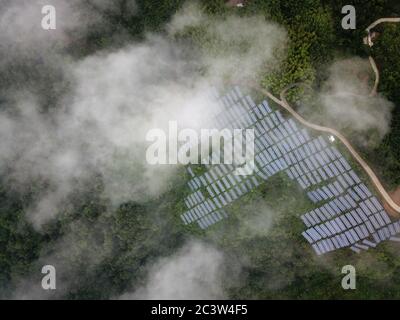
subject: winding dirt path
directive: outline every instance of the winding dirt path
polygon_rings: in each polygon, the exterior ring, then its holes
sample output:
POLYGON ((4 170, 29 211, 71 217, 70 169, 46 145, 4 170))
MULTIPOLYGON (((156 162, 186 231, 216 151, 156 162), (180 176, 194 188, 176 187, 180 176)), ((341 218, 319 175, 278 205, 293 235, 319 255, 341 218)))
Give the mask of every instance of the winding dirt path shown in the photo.
POLYGON ((254 89, 267 96, 276 103, 282 107, 301 123, 306 126, 314 130, 331 134, 337 138, 345 145, 348 150, 361 166, 370 178, 374 185, 376 189, 391 209, 390 212, 392 216, 397 218, 400 217, 400 206, 396 204, 388 193, 385 189, 377 176, 367 163, 363 159, 353 147, 351 144, 341 133, 334 129, 314 124, 307 121, 298 114, 289 104, 286 99, 286 95, 287 91, 291 88, 299 85, 298 83, 288 86, 280 93, 280 100, 267 90, 262 88, 257 85, 253 83, 252 86, 254 89))
MULTIPOLYGON (((400 23, 400 17, 396 18, 382 18, 377 20, 367 27, 366 30, 368 34, 366 44, 371 47, 374 45, 373 40, 371 36, 371 30, 381 23, 400 23)), ((374 85, 369 95, 371 97, 377 94, 378 87, 380 80, 380 75, 379 70, 373 57, 370 54, 369 61, 375 75, 375 80, 374 85)), ((391 197, 395 203, 400 203, 400 186, 397 190, 391 193, 391 197)), ((384 205, 386 210, 389 214, 393 215, 397 212, 389 203, 385 202, 384 205)))
MULTIPOLYGON (((391 197, 396 203, 400 203, 400 186, 398 189, 393 192, 390 193, 391 197)), ((387 203, 384 203, 385 210, 391 215, 395 215, 395 211, 394 213, 393 210, 387 203)))
POLYGON ((388 18, 381 18, 377 20, 370 25, 366 28, 366 31, 369 32, 378 25, 382 23, 387 22, 395 23, 400 22, 400 17, 390 17, 388 18))
MULTIPOLYGON (((395 192, 392 193, 393 199, 385 189, 377 176, 371 168, 350 143, 341 133, 334 129, 322 126, 308 122, 302 117, 291 107, 286 98, 286 94, 289 89, 301 84, 297 83, 287 86, 280 94, 280 100, 267 90, 262 88, 254 82, 250 82, 250 86, 257 91, 265 95, 283 108, 301 123, 305 126, 317 131, 328 133, 336 137, 341 141, 367 174, 371 180, 374 186, 383 199, 385 207, 390 215, 396 218, 400 218, 400 206, 396 203, 400 203, 400 188, 395 192)), ((372 23, 366 30, 368 32, 367 39, 367 44, 371 47, 374 45, 371 37, 371 30, 381 23, 389 22, 394 23, 400 22, 400 18, 381 18, 372 23)), ((375 74, 375 81, 374 86, 370 93, 370 96, 376 96, 380 79, 379 70, 372 56, 369 56, 369 60, 372 68, 375 74)))
MULTIPOLYGON (((367 27, 366 30, 368 34, 367 37, 367 43, 371 48, 374 44, 371 37, 371 30, 381 23, 400 23, 400 17, 398 18, 382 18, 377 20, 367 27)), ((379 70, 373 57, 369 55, 369 60, 372 68, 375 74, 375 81, 374 86, 370 93, 370 96, 374 96, 377 94, 377 90, 379 83, 380 79, 379 70)))
POLYGON ((375 80, 374 85, 369 95, 371 97, 375 96, 377 95, 377 91, 380 79, 380 76, 379 71, 375 62, 375 61, 372 56, 369 56, 369 61, 372 68, 375 74, 375 80))

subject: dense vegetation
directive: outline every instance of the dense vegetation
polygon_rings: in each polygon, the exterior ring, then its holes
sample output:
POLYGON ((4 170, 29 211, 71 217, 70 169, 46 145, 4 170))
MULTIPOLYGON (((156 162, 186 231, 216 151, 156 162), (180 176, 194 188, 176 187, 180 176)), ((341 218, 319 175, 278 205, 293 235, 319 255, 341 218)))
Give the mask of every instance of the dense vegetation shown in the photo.
MULTIPOLYGON (((178 177, 176 182, 165 195, 144 204, 130 202, 123 205, 114 212, 107 212, 106 199, 102 199, 102 179, 96 178, 85 194, 76 195, 68 212, 62 213, 59 219, 47 225, 44 232, 38 233, 26 222, 24 211, 35 197, 35 187, 30 191, 7 190, 0 182, 0 297, 9 297, 20 278, 34 273, 40 278, 38 257, 44 253, 54 258, 56 262, 68 266, 63 277, 74 278, 63 297, 79 299, 108 298, 116 296, 138 284, 145 275, 147 264, 161 256, 167 256, 182 244, 183 240, 191 235, 207 239, 244 264, 244 280, 229 289, 231 298, 398 298, 400 294, 400 259, 395 244, 385 244, 360 258, 346 251, 331 254, 322 263, 315 260, 310 248, 299 236, 302 226, 295 214, 311 205, 298 189, 283 177, 279 176, 256 190, 240 203, 231 208, 232 216, 228 221, 212 228, 206 234, 194 227, 185 230, 178 218, 183 209, 182 196, 185 192, 184 177, 178 177), (247 218, 257 218, 252 202, 265 202, 270 210, 278 213, 272 231, 249 238, 246 226, 247 218), (340 289, 340 267, 352 263, 359 271, 359 289, 353 292, 346 292, 340 289), (67 256, 61 256, 57 249, 59 240, 72 232, 75 240, 67 256), (87 268, 85 261, 95 255, 97 260, 93 268, 87 268), (270 283, 280 283, 276 287, 270 283)), ((205 13, 218 18, 229 14, 248 15, 260 14, 285 26, 288 31, 290 42, 282 68, 271 74, 265 74, 261 82, 277 93, 288 84, 301 81, 318 88, 325 68, 336 55, 367 55, 362 39, 365 27, 377 18, 400 14, 398 0, 361 0, 345 1, 323 0, 250 0, 244 9, 228 8, 223 0, 202 0, 201 4, 205 13), (341 7, 346 4, 355 4, 357 11, 357 29, 353 31, 341 29, 341 7)), ((400 94, 398 88, 400 77, 400 25, 382 26, 381 35, 372 51, 380 67, 382 80, 378 90, 396 104, 390 133, 376 150, 367 150, 369 158, 390 186, 400 185, 400 94)), ((122 28, 129 31, 130 38, 139 41, 147 31, 162 32, 165 25, 184 2, 183 0, 137 0, 138 13, 128 17, 122 14, 105 13, 114 28, 102 33, 94 31, 86 38, 70 46, 71 53, 81 56, 115 44, 112 36, 122 28)), ((1 77, 1 85, 9 87, 17 84, 25 75, 21 70, 12 78, 1 77)), ((294 101, 304 93, 300 90, 294 90, 290 96, 294 101)), ((122 12, 126 1, 121 1, 122 12)), ((46 97, 51 101, 58 97, 46 97)))
POLYGON ((400 185, 400 94, 398 86, 400 82, 400 61, 396 57, 395 52, 399 52, 400 48, 400 41, 393 39, 400 39, 400 24, 388 25, 383 26, 382 34, 373 48, 372 53, 376 59, 380 68, 381 80, 379 87, 379 91, 384 93, 389 99, 394 102, 396 106, 392 113, 392 117, 391 130, 379 147, 369 154, 375 164, 386 164, 382 166, 375 165, 384 179, 391 187, 400 185))

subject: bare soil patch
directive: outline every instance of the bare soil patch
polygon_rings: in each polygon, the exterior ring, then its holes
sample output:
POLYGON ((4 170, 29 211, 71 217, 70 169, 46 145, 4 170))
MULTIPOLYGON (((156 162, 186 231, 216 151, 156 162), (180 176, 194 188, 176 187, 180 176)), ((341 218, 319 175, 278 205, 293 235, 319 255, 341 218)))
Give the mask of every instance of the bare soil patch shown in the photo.
MULTIPOLYGON (((394 191, 389 193, 389 194, 393 200, 396 204, 400 205, 400 187, 399 187, 394 191)), ((393 217, 399 218, 399 214, 395 211, 384 201, 384 207, 387 212, 393 217)))

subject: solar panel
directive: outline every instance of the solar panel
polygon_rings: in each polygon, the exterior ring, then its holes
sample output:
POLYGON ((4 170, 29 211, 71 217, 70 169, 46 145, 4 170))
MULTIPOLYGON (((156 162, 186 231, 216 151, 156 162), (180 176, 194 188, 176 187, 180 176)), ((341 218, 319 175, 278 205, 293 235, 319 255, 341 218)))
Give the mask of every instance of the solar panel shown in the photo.
POLYGON ((317 203, 318 201, 318 199, 314 196, 312 192, 308 192, 307 195, 312 202, 317 203))
POLYGON ((326 204, 320 208, 326 209, 325 210, 325 212, 328 212, 330 218, 335 216, 335 212, 329 204, 328 202, 327 204, 326 204))
POLYGON ((322 230, 320 226, 316 226, 314 227, 316 231, 317 231, 320 236, 321 234, 321 237, 327 237, 327 236, 323 230, 322 230))
POLYGON ((318 208, 310 212, 314 212, 315 214, 318 218, 319 222, 324 221, 328 219, 329 219, 329 214, 326 213, 323 209, 323 208, 320 209, 318 208))
POLYGON ((345 234, 351 244, 353 244, 359 240, 359 239, 357 235, 354 231, 350 229, 350 230, 345 232, 345 234))
POLYGON ((361 226, 356 226, 354 229, 354 230, 357 234, 360 240, 361 239, 362 239, 366 237, 363 232, 361 226))
POLYGON ((384 233, 386 238, 389 238, 391 236, 388 228, 386 227, 382 228, 382 229, 384 233))
POLYGON ((323 186, 322 188, 324 192, 328 195, 329 198, 333 198, 334 196, 334 195, 328 186, 323 186))
POLYGON ((339 160, 343 166, 346 170, 351 170, 351 168, 347 161, 347 160, 342 157, 340 157, 339 160))
POLYGON ((371 233, 371 234, 375 232, 375 229, 372 224, 369 220, 366 220, 364 225, 365 225, 369 233, 371 233))
POLYGON ((373 197, 370 199, 377 210, 383 210, 383 208, 381 204, 379 202, 375 197, 373 197))
POLYGON ((341 211, 340 209, 336 204, 335 200, 332 201, 328 203, 332 209, 333 209, 336 214, 340 213, 341 211))
POLYGON ((367 197, 367 196, 362 190, 359 186, 360 185, 356 185, 355 187, 354 185, 354 189, 357 194, 358 195, 362 198, 360 199, 366 199, 367 197))
POLYGON ((330 221, 328 221, 324 223, 324 227, 325 225, 326 227, 330 232, 331 234, 335 234, 336 232, 336 231, 332 225, 330 221))
POLYGON ((317 255, 321 255, 322 253, 319 249, 317 245, 316 244, 312 244, 312 247, 317 254, 317 255))
POLYGON ((367 196, 367 197, 371 197, 372 195, 371 193, 365 185, 365 183, 364 185, 363 183, 359 185, 362 190, 367 196))
POLYGON ((317 150, 321 150, 322 148, 322 147, 319 141, 317 140, 319 139, 315 139, 311 142, 313 143, 317 150))
POLYGON ((331 220, 330 222, 333 227, 334 228, 336 233, 340 233, 342 231, 340 227, 336 224, 335 220, 331 220))
POLYGON ((335 222, 340 229, 340 231, 343 231, 347 229, 345 225, 339 217, 336 218, 332 221, 336 221, 335 222))
POLYGON ((392 222, 391 221, 387 213, 385 212, 387 211, 381 211, 380 214, 383 219, 387 225, 388 224, 392 222))
POLYGON ((369 219, 369 221, 371 221, 373 226, 374 226, 375 229, 379 229, 380 227, 380 225, 375 216, 370 216, 369 219))
POLYGON ((381 227, 385 226, 386 224, 383 220, 383 219, 379 214, 375 214, 374 216, 375 218, 378 222, 381 227))
POLYGON ((311 227, 312 225, 305 217, 303 214, 301 217, 300 215, 300 217, 303 222, 307 227, 311 227))
POLYGON ((329 236, 333 235, 333 233, 324 225, 326 224, 321 224, 320 227, 325 233, 326 234, 329 236))
POLYGON ((318 216, 314 211, 311 211, 310 214, 310 216, 312 216, 314 220, 316 223, 316 224, 321 223, 321 220, 318 216))
POLYGON ((312 248, 319 254, 349 246, 356 249, 373 247, 378 243, 400 232, 400 222, 392 223, 380 202, 375 198, 336 147, 328 144, 324 137, 320 135, 312 139, 306 128, 300 128, 292 118, 285 119, 279 110, 272 110, 266 101, 256 105, 249 95, 244 96, 237 85, 225 95, 221 95, 219 99, 221 105, 215 109, 215 123, 221 128, 236 128, 251 127, 255 128, 255 176, 239 176, 232 174, 236 167, 232 165, 216 165, 212 163, 219 163, 220 153, 216 151, 205 158, 213 161, 202 174, 196 174, 190 165, 186 167, 189 176, 188 187, 191 193, 183 201, 188 210, 181 215, 182 223, 187 224, 197 222, 200 228, 205 229, 228 216, 226 212, 221 209, 249 192, 260 184, 258 177, 264 181, 276 174, 283 171, 305 191, 316 208, 300 217, 308 229, 303 234, 307 241, 312 240, 312 248), (310 190, 313 185, 318 187, 310 190), (372 237, 374 241, 366 239, 372 237))
POLYGON ((392 236, 396 234, 397 233, 396 230, 395 230, 393 225, 391 224, 389 225, 388 226, 390 233, 392 236))
POLYGON ((318 168, 317 171, 319 173, 323 180, 327 180, 328 178, 327 174, 325 172, 322 168, 318 168))

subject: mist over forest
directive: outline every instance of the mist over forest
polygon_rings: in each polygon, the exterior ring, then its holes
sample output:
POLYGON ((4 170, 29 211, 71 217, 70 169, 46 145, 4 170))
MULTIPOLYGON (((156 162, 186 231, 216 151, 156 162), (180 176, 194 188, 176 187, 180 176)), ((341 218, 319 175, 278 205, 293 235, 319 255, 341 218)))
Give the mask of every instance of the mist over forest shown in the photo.
POLYGON ((357 29, 345 31, 341 26, 343 1, 319 0, 248 0, 243 7, 232 6, 221 0, 186 1, 182 0, 69 0, 0 0, 0 299, 345 299, 398 298, 400 293, 400 244, 386 243, 359 256, 343 249, 318 258, 301 236, 303 228, 299 215, 309 204, 297 186, 278 175, 231 207, 229 218, 207 230, 183 224, 180 216, 185 210, 184 198, 187 193, 187 174, 181 165, 149 165, 144 156, 147 148, 146 133, 153 128, 167 129, 169 120, 175 120, 183 127, 198 129, 215 107, 207 97, 211 86, 223 91, 227 83, 256 83, 277 95, 289 84, 299 82, 306 85, 289 90, 288 100, 312 122, 333 127, 344 133, 368 161, 390 191, 400 187, 400 59, 400 23, 377 28, 380 35, 370 50, 362 43, 366 27, 376 19, 386 16, 400 16, 400 5, 394 0, 356 0, 357 29), (340 286, 341 266, 353 264, 363 280, 355 292, 343 291, 340 286), (40 25, 43 5, 53 5, 57 11, 57 29, 44 31, 40 25), (382 72, 377 96, 367 97, 374 78, 367 59, 370 54, 374 56, 382 72), (57 271, 57 290, 42 290, 43 265, 53 265, 57 271))

